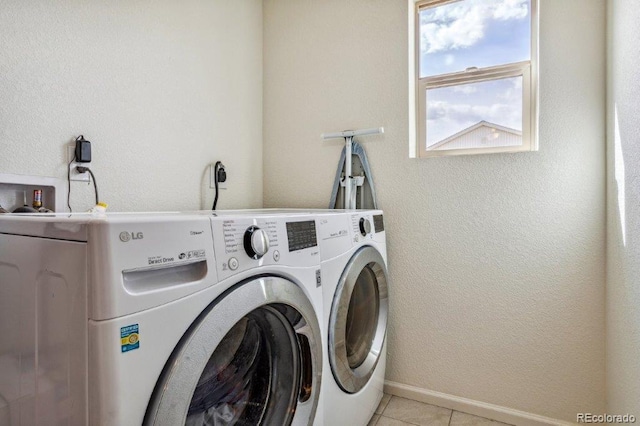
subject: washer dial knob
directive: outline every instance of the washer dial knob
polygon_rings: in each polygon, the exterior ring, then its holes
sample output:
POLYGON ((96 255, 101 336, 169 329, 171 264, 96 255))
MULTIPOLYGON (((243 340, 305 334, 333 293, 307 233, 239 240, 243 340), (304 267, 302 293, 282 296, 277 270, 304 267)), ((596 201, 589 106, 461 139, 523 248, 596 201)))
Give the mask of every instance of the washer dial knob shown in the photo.
POLYGON ((364 236, 365 236, 371 232, 371 224, 369 220, 365 218, 360 218, 359 225, 360 233, 364 236))
POLYGON ((248 256, 256 260, 264 256, 269 251, 269 240, 266 232, 256 226, 250 226, 245 232, 243 242, 244 248, 248 256))

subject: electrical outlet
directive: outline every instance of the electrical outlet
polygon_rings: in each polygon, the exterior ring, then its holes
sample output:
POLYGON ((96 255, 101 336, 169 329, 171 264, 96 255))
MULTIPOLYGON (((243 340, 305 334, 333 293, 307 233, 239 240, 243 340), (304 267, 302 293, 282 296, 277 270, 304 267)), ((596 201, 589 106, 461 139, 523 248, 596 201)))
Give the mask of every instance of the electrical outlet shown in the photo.
MULTIPOLYGON (((214 164, 210 164, 210 189, 214 189, 215 187, 215 166, 214 164)), ((219 182, 218 184, 218 188, 221 189, 227 189, 228 178, 228 174, 227 176, 227 180, 224 182, 219 182)))
POLYGON ((76 166, 90 166, 91 163, 87 163, 71 162, 74 159, 75 153, 75 144, 68 146, 68 156, 67 163, 70 162, 69 167, 69 172, 70 180, 73 181, 90 182, 90 176, 89 172, 80 173, 75 170, 76 166))

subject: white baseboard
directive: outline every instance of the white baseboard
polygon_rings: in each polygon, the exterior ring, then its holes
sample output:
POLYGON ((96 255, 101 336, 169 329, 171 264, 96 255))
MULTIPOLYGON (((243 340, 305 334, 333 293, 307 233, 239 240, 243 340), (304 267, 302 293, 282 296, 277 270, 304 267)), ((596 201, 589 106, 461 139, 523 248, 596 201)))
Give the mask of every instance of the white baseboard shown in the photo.
POLYGON ((518 426, 526 426, 573 425, 574 423, 555 419, 496 405, 438 392, 390 381, 385 381, 384 391, 389 394, 450 409, 518 426))

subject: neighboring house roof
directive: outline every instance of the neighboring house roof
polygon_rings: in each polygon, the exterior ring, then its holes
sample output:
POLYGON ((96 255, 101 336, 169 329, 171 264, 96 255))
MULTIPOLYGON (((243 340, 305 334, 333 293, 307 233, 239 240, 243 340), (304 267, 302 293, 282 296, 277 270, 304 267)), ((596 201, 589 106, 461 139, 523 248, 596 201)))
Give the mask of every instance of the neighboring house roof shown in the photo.
POLYGON ((483 120, 452 135, 434 144, 427 147, 427 150, 462 149, 465 148, 479 148, 485 145, 493 147, 498 146, 513 146, 522 144, 522 131, 489 122, 483 120))

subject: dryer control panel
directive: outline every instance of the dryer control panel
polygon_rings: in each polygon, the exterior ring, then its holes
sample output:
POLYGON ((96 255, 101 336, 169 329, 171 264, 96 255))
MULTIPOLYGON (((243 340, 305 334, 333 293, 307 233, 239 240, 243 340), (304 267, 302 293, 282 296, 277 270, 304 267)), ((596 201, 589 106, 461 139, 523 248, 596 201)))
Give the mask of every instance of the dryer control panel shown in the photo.
POLYGON ((333 258, 346 252, 356 245, 360 245, 372 242, 381 243, 385 243, 385 237, 383 216, 383 212, 379 210, 363 210, 359 211, 337 212, 333 214, 318 215, 318 234, 320 239, 321 257, 323 261, 333 258))
POLYGON ((286 218, 265 216, 254 218, 239 216, 226 216, 212 218, 212 227, 217 268, 219 278, 224 279, 244 271, 261 266, 273 265, 295 267, 311 267, 319 264, 320 260, 315 217, 300 215, 286 218))
POLYGON ((384 220, 382 212, 376 211, 364 211, 366 212, 351 215, 351 221, 354 235, 355 235, 353 243, 371 239, 378 241, 382 241, 379 239, 384 237, 379 234, 384 233, 384 220))

